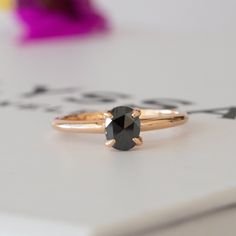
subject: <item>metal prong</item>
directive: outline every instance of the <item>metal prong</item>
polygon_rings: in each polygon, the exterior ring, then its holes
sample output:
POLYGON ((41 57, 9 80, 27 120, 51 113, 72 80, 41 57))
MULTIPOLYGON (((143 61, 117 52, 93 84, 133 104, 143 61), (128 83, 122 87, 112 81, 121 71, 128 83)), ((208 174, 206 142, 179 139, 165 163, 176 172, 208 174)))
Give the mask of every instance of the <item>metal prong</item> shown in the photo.
POLYGON ((139 138, 133 138, 133 142, 134 141, 136 145, 142 145, 143 143, 143 141, 141 137, 137 137, 139 138))
POLYGON ((108 147, 112 147, 115 143, 116 142, 115 139, 110 139, 112 140, 107 140, 105 143, 106 146, 108 147))
POLYGON ((112 118, 113 116, 111 112, 109 111, 108 111, 104 113, 104 117, 107 118, 112 118))
POLYGON ((140 116, 141 115, 141 111, 138 109, 134 109, 132 113, 132 117, 135 118, 140 116))

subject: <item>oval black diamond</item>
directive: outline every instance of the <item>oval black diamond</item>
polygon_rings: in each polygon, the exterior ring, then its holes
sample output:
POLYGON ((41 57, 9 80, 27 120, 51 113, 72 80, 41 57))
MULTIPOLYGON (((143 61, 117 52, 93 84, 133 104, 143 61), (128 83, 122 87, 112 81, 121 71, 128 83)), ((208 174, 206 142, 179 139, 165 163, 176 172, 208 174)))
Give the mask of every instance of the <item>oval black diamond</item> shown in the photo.
POLYGON ((115 108, 114 108, 109 112, 112 114, 112 118, 106 118, 105 125, 106 132, 106 136, 107 140, 115 139, 115 143, 113 147, 119 150, 128 150, 134 147, 135 145, 135 141, 134 143, 133 138, 138 138, 140 133, 140 121, 139 117, 133 117, 132 115, 133 109, 129 107, 125 106, 120 106, 115 108))

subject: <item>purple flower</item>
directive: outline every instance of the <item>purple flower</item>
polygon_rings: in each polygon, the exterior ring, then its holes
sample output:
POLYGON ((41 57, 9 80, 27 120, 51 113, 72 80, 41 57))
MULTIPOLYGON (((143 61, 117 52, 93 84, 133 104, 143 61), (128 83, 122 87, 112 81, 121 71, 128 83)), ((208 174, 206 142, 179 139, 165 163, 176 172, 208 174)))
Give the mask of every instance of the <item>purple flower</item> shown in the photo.
POLYGON ((16 11, 19 18, 24 24, 26 27, 26 33, 25 38, 28 39, 42 38, 49 37, 58 36, 79 35, 103 31, 107 29, 107 23, 104 17, 96 11, 90 0, 18 0, 18 3, 16 11))

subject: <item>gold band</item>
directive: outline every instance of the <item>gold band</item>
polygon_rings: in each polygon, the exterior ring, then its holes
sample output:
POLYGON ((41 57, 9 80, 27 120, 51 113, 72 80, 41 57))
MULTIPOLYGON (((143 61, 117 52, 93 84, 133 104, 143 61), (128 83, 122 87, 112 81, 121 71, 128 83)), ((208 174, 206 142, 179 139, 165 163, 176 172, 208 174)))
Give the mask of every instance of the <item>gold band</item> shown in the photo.
MULTIPOLYGON (((64 131, 83 133, 105 133, 105 120, 107 116, 107 112, 93 112, 91 113, 74 114, 58 118, 53 121, 53 127, 59 130, 64 131)), ((140 111, 141 131, 146 131, 155 130, 172 127, 183 124, 188 120, 187 113, 181 112, 174 110, 161 110, 141 109, 140 111)))

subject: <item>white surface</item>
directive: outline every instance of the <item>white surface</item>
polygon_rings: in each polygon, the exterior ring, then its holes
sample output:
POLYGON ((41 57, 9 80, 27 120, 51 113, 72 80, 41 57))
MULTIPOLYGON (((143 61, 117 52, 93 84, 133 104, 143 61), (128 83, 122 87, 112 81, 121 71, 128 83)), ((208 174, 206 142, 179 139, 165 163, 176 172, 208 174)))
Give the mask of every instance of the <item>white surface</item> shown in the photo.
POLYGON ((210 217, 202 218, 202 219, 187 223, 162 232, 155 232, 147 234, 144 235, 146 236, 158 236, 186 236, 190 235, 192 236, 205 235, 220 236, 225 235, 230 236, 234 236, 236 228, 235 223, 236 215, 236 211, 234 210, 235 211, 230 211, 226 213, 220 213, 216 215, 210 217))
MULTIPOLYGON (((111 35, 85 40, 64 40, 28 45, 20 45, 5 34, 0 39, 0 71, 1 99, 11 99, 13 106, 1 108, 0 139, 2 143, 0 151, 0 186, 1 190, 0 201, 0 212, 7 217, 30 219, 24 226, 32 225, 32 219, 59 225, 71 235, 77 231, 85 235, 107 226, 114 226, 134 220, 151 213, 157 214, 157 219, 161 219, 161 213, 200 199, 208 200, 207 196, 230 191, 236 188, 235 155, 236 121, 223 119, 213 115, 192 115, 188 124, 182 127, 143 134, 145 144, 142 148, 127 152, 119 152, 103 147, 104 137, 99 135, 87 135, 61 134, 51 129, 50 124, 55 115, 43 112, 44 108, 40 108, 35 111, 19 110, 19 104, 27 102, 19 95, 28 91, 36 84, 46 84, 52 87, 77 86, 84 91, 110 90, 130 93, 136 97, 125 102, 139 102, 144 98, 170 97, 187 99, 197 104, 187 107, 188 110, 236 105, 235 83, 235 59, 236 51, 235 42, 236 34, 174 33, 150 33, 119 31, 111 35)), ((62 102, 63 97, 49 96, 31 100, 30 103, 57 105, 63 104, 64 112, 78 110, 77 106, 62 102)), ((107 106, 88 106, 99 109, 110 108, 117 104, 111 104, 107 106)), ((51 235, 50 227, 45 227, 44 235, 51 235)), ((230 195, 230 200, 225 196, 225 202, 234 199, 234 195, 230 195)))

